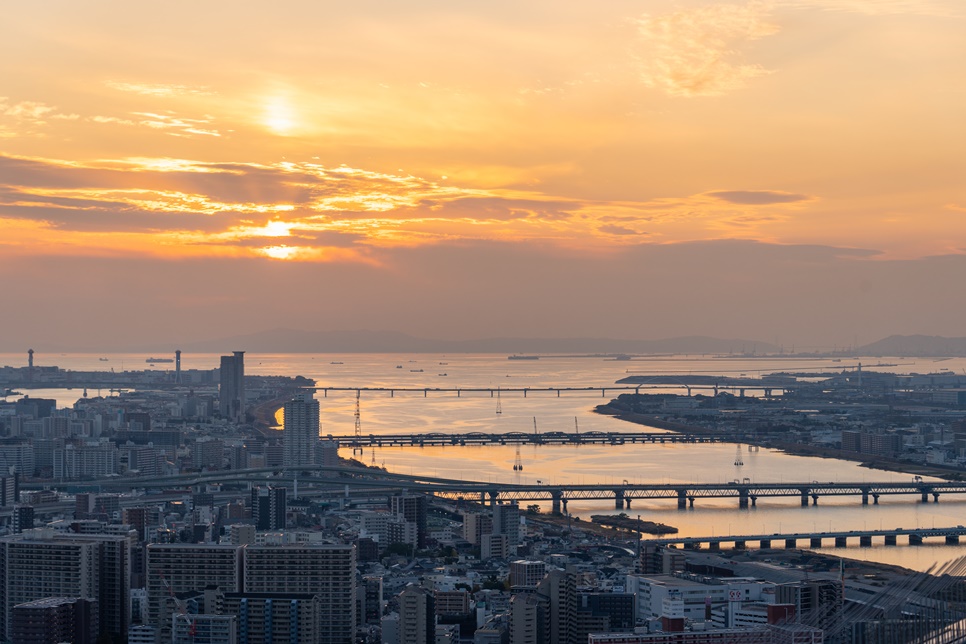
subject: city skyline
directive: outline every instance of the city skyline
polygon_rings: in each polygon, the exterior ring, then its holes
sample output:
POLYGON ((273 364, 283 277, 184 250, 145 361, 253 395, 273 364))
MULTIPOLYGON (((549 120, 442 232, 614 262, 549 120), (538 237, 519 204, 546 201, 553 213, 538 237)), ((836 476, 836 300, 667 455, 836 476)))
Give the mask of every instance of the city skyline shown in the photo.
POLYGON ((823 347, 863 344, 894 334, 959 335, 966 304, 949 294, 949 283, 966 273, 963 174, 965 46, 961 37, 966 11, 954 0, 712 2, 691 0, 675 3, 460 5, 369 3, 353 6, 295 2, 272 12, 255 5, 174 3, 161 13, 108 1, 14 6, 0 29, 4 86, 0 98, 0 265, 10 303, 4 315, 3 334, 42 347, 129 346, 151 340, 179 343, 287 327, 313 331, 367 329, 452 340, 498 337, 598 337, 646 339, 704 335, 823 347))

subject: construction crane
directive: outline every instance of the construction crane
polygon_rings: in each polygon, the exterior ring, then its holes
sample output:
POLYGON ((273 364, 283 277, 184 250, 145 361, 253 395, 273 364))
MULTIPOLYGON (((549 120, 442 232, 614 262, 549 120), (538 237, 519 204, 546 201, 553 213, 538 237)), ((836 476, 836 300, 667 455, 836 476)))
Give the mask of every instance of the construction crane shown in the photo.
POLYGON ((163 585, 167 591, 177 610, 175 621, 181 620, 188 625, 188 634, 190 641, 194 642, 197 632, 195 620, 190 617, 187 609, 187 605, 185 601, 177 597, 173 589, 162 573, 158 573, 163 585))

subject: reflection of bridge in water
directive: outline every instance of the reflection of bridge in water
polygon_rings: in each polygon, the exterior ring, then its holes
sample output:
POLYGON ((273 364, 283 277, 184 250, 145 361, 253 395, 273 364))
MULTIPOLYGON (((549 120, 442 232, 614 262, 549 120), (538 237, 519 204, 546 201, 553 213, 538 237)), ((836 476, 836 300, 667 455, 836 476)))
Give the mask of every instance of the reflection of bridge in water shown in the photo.
POLYGON ((328 435, 325 439, 337 442, 340 448, 427 446, 517 445, 524 444, 547 445, 582 445, 667 444, 685 443, 689 444, 726 442, 735 439, 724 436, 663 432, 611 432, 589 431, 580 433, 556 432, 533 433, 521 432, 493 433, 472 432, 456 434, 440 433, 412 434, 354 435, 328 435))
POLYGON ((313 466, 230 470, 150 478, 113 478, 81 482, 24 482, 20 488, 76 488, 89 485, 92 489, 166 489, 220 483, 241 483, 298 481, 299 485, 344 488, 348 497, 350 487, 360 491, 368 488, 375 497, 403 490, 455 501, 469 501, 492 505, 501 502, 550 502, 554 513, 566 512, 568 502, 576 500, 613 500, 615 509, 630 509, 634 499, 668 499, 676 502, 679 509, 685 509, 701 498, 737 498, 739 509, 754 506, 760 498, 799 498, 802 507, 817 505, 821 497, 858 497, 863 505, 877 504, 881 496, 913 496, 924 502, 938 502, 941 495, 966 495, 966 483, 916 480, 909 482, 799 482, 757 483, 746 479, 725 483, 632 483, 628 481, 592 484, 554 483, 516 484, 397 474, 378 470, 344 467, 325 467, 313 466))
POLYGON ((946 543, 952 545, 958 544, 961 536, 966 536, 966 526, 938 528, 890 529, 761 534, 739 535, 718 535, 694 537, 676 537, 642 540, 642 546, 681 546, 686 549, 697 549, 705 546, 712 551, 720 550, 722 544, 731 544, 734 549, 745 549, 749 543, 757 543, 760 548, 771 548, 774 543, 782 543, 786 549, 798 548, 800 542, 807 542, 809 548, 822 548, 826 539, 839 548, 847 547, 850 539, 864 547, 873 546, 873 538, 883 537, 883 545, 892 546, 899 545, 898 537, 903 536, 907 537, 909 545, 921 545, 926 538, 943 538, 946 543))

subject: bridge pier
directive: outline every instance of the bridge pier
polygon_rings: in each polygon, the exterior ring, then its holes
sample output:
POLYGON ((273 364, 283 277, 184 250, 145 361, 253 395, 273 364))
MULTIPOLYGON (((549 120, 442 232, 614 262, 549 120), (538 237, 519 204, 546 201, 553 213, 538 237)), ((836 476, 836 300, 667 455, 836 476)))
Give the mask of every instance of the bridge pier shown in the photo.
POLYGON ((759 543, 759 547, 762 549, 770 549, 771 547, 771 540, 769 539, 762 539, 759 543))
POLYGON ((861 535, 860 538, 860 547, 872 547, 872 535, 861 535))
POLYGON ((687 508, 687 490, 681 489, 677 489, 677 506, 679 510, 687 508))
POLYGON ((552 502, 552 506, 551 513, 556 516, 561 515, 561 505, 562 491, 551 491, 552 502))
POLYGON ((708 543, 708 547, 709 551, 720 551, 721 547, 720 541, 711 541, 708 543))
POLYGON ((812 499, 813 505, 817 506, 818 502, 819 495, 814 493, 811 495, 812 499))
POLYGON ((626 507, 626 509, 630 510, 631 508, 631 501, 632 501, 631 497, 629 497, 625 496, 624 499, 626 507))
POLYGON ((805 489, 801 489, 801 506, 806 508, 809 504, 808 502, 809 490, 805 489))
POLYGON ((873 503, 874 505, 878 505, 879 504, 879 500, 880 494, 876 493, 874 493, 873 496, 873 503))
POLYGON ((757 496, 755 495, 749 495, 750 502, 752 507, 756 507, 757 496))
POLYGON ((836 548, 842 548, 847 547, 847 537, 835 537, 834 543, 836 548))
POLYGON ((869 504, 869 494, 868 490, 862 490, 862 505, 865 505, 864 506, 869 504))
POLYGON ((884 545, 889 546, 893 546, 897 545, 897 535, 886 535, 884 538, 884 545))
POLYGON ((821 548, 823 542, 821 537, 810 537, 810 547, 815 548, 821 548))
POLYGON ((745 540, 736 540, 734 543, 734 549, 737 550, 742 550, 746 549, 747 545, 745 540))
POLYGON ((939 498, 940 494, 936 492, 935 492, 931 495, 933 495, 934 502, 937 503, 939 502, 939 498))
POLYGON ((785 541, 785 548, 788 549, 793 549, 797 548, 797 539, 793 538, 786 538, 785 541))
POLYGON ((621 510, 624 509, 624 494, 623 490, 614 490, 615 498, 615 509, 621 510))
POLYGON ((689 504, 689 508, 692 509, 694 508, 694 504, 696 497, 694 496, 689 496, 688 498, 689 504))
POLYGON ((493 507, 496 505, 498 496, 500 491, 494 490, 489 490, 488 493, 490 501, 490 506, 493 507))
POLYGON ((749 500, 748 491, 744 489, 739 490, 739 508, 744 509, 748 508, 748 504, 749 500))
POLYGON ((909 545, 920 545, 923 543, 923 539, 921 535, 915 534, 909 534, 909 545))
POLYGON ((921 494, 921 502, 926 503, 928 503, 929 490, 923 490, 921 494))
POLYGON ((765 388, 764 390, 764 394, 765 398, 771 398, 772 396, 772 389, 770 388, 765 388))
POLYGON ((945 538, 945 543, 947 544, 954 545, 959 543, 959 536, 957 535, 947 535, 945 538))
POLYGON ((562 507, 565 514, 567 513, 567 506, 568 500, 565 498, 561 498, 562 507))

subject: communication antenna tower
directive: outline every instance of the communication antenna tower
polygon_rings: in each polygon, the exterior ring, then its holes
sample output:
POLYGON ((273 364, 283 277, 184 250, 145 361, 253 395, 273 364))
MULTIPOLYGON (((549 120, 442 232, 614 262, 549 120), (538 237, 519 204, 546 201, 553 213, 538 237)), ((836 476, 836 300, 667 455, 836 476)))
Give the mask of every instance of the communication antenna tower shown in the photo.
POLYGON ((362 454, 364 449, 361 446, 362 433, 361 428, 361 416, 360 403, 361 391, 357 389, 357 394, 355 403, 354 420, 354 432, 357 444, 358 446, 353 448, 353 456, 357 453, 362 454))
POLYGON ((502 405, 500 395, 500 388, 498 387, 497 393, 496 412, 494 412, 498 415, 502 414, 502 405))

